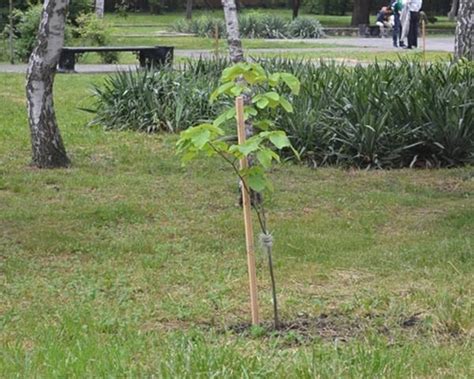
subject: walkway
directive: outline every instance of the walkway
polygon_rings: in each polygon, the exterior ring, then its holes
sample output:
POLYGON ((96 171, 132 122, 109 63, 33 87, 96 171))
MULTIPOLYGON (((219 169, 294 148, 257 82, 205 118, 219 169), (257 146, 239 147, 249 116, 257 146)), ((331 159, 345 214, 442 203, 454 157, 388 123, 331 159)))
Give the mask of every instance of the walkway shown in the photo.
MULTIPOLYGON (((268 44, 268 48, 264 49, 247 49, 247 53, 250 55, 254 54, 269 53, 277 54, 281 53, 344 52, 350 54, 350 52, 371 52, 398 51, 403 54, 403 50, 393 49, 391 38, 364 38, 343 37, 339 38, 328 38, 313 40, 267 40, 268 44), (303 42, 308 43, 308 48, 272 48, 271 44, 279 41, 292 42, 303 42), (328 45, 332 45, 335 47, 314 47, 319 44, 328 45)), ((120 70, 127 70, 135 68, 136 64, 128 65, 81 64, 76 64, 76 71, 79 73, 90 73, 113 72, 120 70)), ((427 51, 453 52, 454 48, 454 36, 441 37, 437 36, 428 38, 426 47, 427 51)), ((175 57, 182 57, 195 58, 204 57, 210 57, 214 56, 213 50, 175 50, 175 57)), ((13 73, 26 73, 26 64, 19 64, 15 65, 7 64, 0 64, 0 72, 13 73)), ((421 38, 418 43, 421 44, 421 38)))

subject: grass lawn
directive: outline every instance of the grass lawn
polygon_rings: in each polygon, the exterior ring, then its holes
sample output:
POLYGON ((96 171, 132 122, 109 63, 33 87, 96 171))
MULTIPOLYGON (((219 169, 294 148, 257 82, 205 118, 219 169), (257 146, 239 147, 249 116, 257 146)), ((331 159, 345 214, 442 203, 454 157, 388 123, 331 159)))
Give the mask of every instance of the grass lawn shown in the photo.
MULTIPOLYGON (((255 329, 242 335, 226 328, 249 320, 242 215, 236 203, 236 181, 223 164, 201 160, 183 169, 174 154, 176 136, 104 131, 86 126, 91 116, 77 109, 91 104, 87 88, 105 78, 101 75, 58 75, 55 83, 57 116, 73 166, 66 170, 39 171, 28 167, 30 148, 24 105, 24 75, 0 74, 0 337, 0 377, 162 377, 185 378, 208 377, 315 378, 428 377, 473 378, 473 293, 474 167, 445 170, 350 171, 330 168, 316 169, 286 164, 276 167, 271 175, 277 189, 268 203, 270 225, 275 238, 276 276, 283 320, 320 320, 312 338, 298 331, 278 335, 255 329)), ((269 281, 263 256, 258 254, 259 285, 263 319, 271 320, 269 281)))
MULTIPOLYGON (((417 51, 395 50, 393 52, 377 51, 358 51, 342 46, 340 51, 327 50, 322 46, 318 46, 318 50, 313 50, 293 52, 266 52, 247 50, 246 53, 249 57, 258 58, 267 58, 276 57, 302 59, 320 60, 321 59, 330 61, 335 60, 340 61, 344 61, 349 64, 360 63, 389 61, 396 62, 401 60, 414 61, 423 61, 425 58, 427 62, 444 61, 449 61, 452 57, 451 53, 431 51, 424 56, 422 52, 417 51)), ((95 53, 89 53, 84 55, 80 58, 79 63, 84 64, 92 64, 100 62, 100 57, 95 53)), ((137 59, 133 53, 119 53, 119 60, 121 64, 137 64, 137 59)), ((219 53, 221 57, 227 56, 228 49, 222 43, 219 49, 219 53)), ((176 63, 180 63, 190 58, 176 56, 173 61, 176 63)), ((208 47, 210 53, 216 50, 212 47, 208 47)), ((272 45, 274 47, 279 49, 278 44, 272 45)), ((301 48, 308 47, 307 45, 301 48)))
MULTIPOLYGON (((129 13, 126 18, 114 13, 107 13, 105 18, 107 22, 113 25, 117 25, 121 32, 126 30, 136 32, 142 32, 148 28, 152 28, 160 30, 167 30, 172 23, 184 18, 184 11, 182 12, 167 12, 161 15, 156 15, 144 13, 129 13)), ((319 15, 307 14, 303 8, 300 12, 300 16, 309 16, 317 18, 324 27, 349 27, 352 19, 350 14, 344 16, 326 15, 319 15)), ((240 13, 256 13, 276 15, 291 19, 293 12, 289 9, 243 9, 240 13)), ((450 21, 446 16, 437 16, 438 21, 436 23, 427 25, 428 28, 453 30, 455 27, 455 22, 450 21)), ((195 18, 203 16, 217 17, 224 18, 222 10, 211 11, 201 10, 196 10, 192 13, 195 18)), ((375 24, 376 15, 370 15, 370 23, 375 24)))
POLYGON ((249 51, 249 55, 259 57, 268 58, 277 57, 297 59, 330 60, 344 61, 349 64, 354 63, 381 62, 388 61, 392 62, 409 61, 421 61, 426 60, 427 62, 448 61, 452 58, 453 54, 445 52, 429 51, 424 56, 422 52, 416 51, 395 50, 391 52, 381 51, 356 51, 347 49, 335 52, 322 49, 319 51, 301 52, 295 53, 290 51, 283 53, 263 53, 253 54, 249 51))

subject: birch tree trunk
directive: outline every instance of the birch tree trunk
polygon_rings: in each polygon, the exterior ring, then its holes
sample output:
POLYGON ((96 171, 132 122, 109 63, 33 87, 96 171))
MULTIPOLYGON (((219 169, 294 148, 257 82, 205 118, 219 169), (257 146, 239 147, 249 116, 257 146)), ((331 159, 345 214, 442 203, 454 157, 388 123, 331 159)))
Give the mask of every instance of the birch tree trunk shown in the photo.
POLYGON ((192 18, 192 12, 193 4, 193 0, 187 0, 186 3, 186 18, 187 20, 191 20, 192 18))
POLYGON ((452 0, 452 4, 451 9, 447 15, 449 19, 453 21, 456 17, 458 12, 459 2, 459 0, 452 0))
POLYGON ((13 27, 14 29, 13 20, 13 0, 9 0, 9 38, 10 58, 10 63, 14 65, 14 37, 13 39, 14 32, 13 27))
POLYGON ((472 61, 474 55, 473 51, 474 21, 474 2, 471 0, 458 0, 460 1, 458 14, 455 41, 455 59, 466 58, 472 61))
POLYGON ((229 54, 230 58, 233 63, 243 62, 245 60, 244 57, 240 35, 238 17, 236 5, 235 0, 221 0, 222 6, 223 6, 226 25, 228 45, 229 47, 229 54))
POLYGON ((104 17, 104 0, 96 0, 95 5, 95 12, 97 16, 97 17, 102 18, 104 17))
MULTIPOLYGON (((235 63, 244 62, 245 60, 240 37, 238 14, 235 0, 221 0, 224 12, 229 50, 229 55, 232 62, 235 63)), ((246 139, 254 135, 254 128, 252 122, 246 119, 245 124, 246 139)), ((251 203, 255 205, 262 203, 262 198, 261 194, 253 191, 251 191, 251 203)), ((250 103, 251 99, 249 95, 244 95, 244 102, 247 106, 250 103)), ((254 158, 251 154, 248 157, 248 162, 249 166, 252 166, 254 158)), ((242 204, 242 199, 240 199, 240 204, 242 204)))
POLYGON ((32 164, 40 168, 67 167, 70 162, 67 156, 57 124, 53 99, 53 85, 56 68, 64 41, 64 33, 68 0, 45 0, 43 8, 42 17, 38 32, 37 43, 30 57, 27 72, 27 81, 26 88, 28 117, 30 129, 32 146, 32 164))

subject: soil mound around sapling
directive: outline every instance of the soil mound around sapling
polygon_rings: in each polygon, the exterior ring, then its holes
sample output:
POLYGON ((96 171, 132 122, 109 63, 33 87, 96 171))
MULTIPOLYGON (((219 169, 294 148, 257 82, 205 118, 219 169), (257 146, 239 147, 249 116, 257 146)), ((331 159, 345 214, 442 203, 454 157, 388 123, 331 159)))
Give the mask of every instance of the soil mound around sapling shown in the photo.
POLYGON ((360 317, 352 318, 344 314, 322 314, 316 317, 310 316, 301 316, 293 320, 282 320, 278 328, 275 328, 273 322, 264 322, 257 326, 254 326, 250 323, 239 323, 230 326, 224 330, 245 337, 280 337, 284 338, 293 344, 304 344, 319 339, 333 341, 347 342, 351 339, 359 337, 367 333, 374 333, 387 336, 391 336, 398 331, 405 332, 410 328, 412 333, 421 328, 423 319, 417 314, 409 316, 402 316, 398 325, 393 328, 388 327, 385 323, 383 315, 377 315, 369 314, 365 317, 360 317))

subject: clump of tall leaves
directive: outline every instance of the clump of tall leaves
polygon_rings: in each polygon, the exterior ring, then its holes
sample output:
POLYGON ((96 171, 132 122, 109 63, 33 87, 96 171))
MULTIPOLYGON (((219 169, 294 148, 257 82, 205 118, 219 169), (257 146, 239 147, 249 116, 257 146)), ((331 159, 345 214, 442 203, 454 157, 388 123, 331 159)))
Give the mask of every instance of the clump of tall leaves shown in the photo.
MULTIPOLYGON (((351 67, 329 63, 284 59, 270 59, 259 62, 267 72, 290 72, 301 81, 301 93, 291 102, 295 112, 288 113, 280 109, 266 110, 286 133, 303 160, 317 166, 325 165, 354 166, 363 168, 448 167, 474 163, 474 67, 472 62, 440 63, 425 65, 415 62, 390 63, 351 67)), ((212 107, 207 100, 217 85, 220 74, 231 63, 221 59, 189 61, 176 70, 168 68, 155 72, 136 72, 118 73, 108 78, 104 86, 95 87, 96 122, 110 129, 133 129, 143 131, 180 131, 205 119, 213 119, 229 102, 220 96, 212 107)), ((282 88, 282 94, 288 93, 289 89, 282 88)))
MULTIPOLYGON (((254 12, 239 15, 239 27, 241 36, 245 38, 264 38, 268 39, 289 38, 320 38, 324 36, 323 28, 319 21, 313 17, 299 17, 295 20, 291 20, 277 15, 267 14, 262 14, 254 12)), ((179 20, 172 25, 172 30, 183 33, 191 33, 203 37, 215 37, 217 31, 219 37, 226 37, 225 22, 219 18, 205 16, 187 20, 179 20)))
MULTIPOLYGON (((280 162, 279 150, 292 147, 290 142, 284 131, 277 130, 274 121, 267 116, 280 109, 285 112, 292 113, 291 98, 300 92, 300 83, 294 75, 287 73, 267 73, 260 64, 253 63, 239 63, 224 70, 221 77, 221 84, 212 94, 210 98, 211 103, 222 97, 227 100, 239 97, 246 98, 246 103, 243 112, 245 122, 250 122, 257 128, 257 132, 242 143, 235 143, 232 137, 229 124, 233 124, 235 130, 236 110, 233 103, 211 122, 206 122, 181 132, 177 145, 177 151, 182 157, 183 164, 201 155, 209 157, 219 157, 229 164, 229 168, 240 180, 244 190, 250 196, 251 190, 258 192, 265 192, 272 191, 272 185, 266 174, 274 161, 280 162), (239 160, 248 159, 250 156, 254 157, 252 166, 238 167, 239 160), (282 86, 289 92, 288 96, 281 94, 282 86)), ((262 234, 262 244, 267 250, 272 288, 275 328, 279 325, 275 280, 273 275, 272 252, 272 238, 268 230, 263 202, 253 202, 253 207, 257 214, 262 234)))
POLYGON ((122 130, 129 129, 148 133, 161 131, 176 132, 194 125, 201 120, 213 117, 218 110, 210 106, 208 99, 210 94, 218 83, 218 79, 204 72, 204 67, 197 64, 190 67, 185 65, 182 71, 175 71, 168 66, 158 71, 151 70, 119 72, 108 77, 103 84, 94 86, 92 90, 92 95, 96 100, 94 109, 89 109, 96 114, 91 125, 101 125, 107 129, 122 130))

